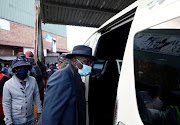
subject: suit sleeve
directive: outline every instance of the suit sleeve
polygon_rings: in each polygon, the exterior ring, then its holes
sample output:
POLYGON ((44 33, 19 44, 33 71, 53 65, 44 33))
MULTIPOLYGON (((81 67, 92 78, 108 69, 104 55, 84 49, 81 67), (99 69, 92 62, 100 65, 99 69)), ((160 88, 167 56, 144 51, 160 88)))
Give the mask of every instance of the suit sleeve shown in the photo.
POLYGON ((59 121, 62 119, 63 113, 65 109, 69 99, 70 98, 72 89, 70 81, 67 77, 68 75, 65 73, 59 72, 55 72, 50 78, 48 81, 47 85, 47 89, 45 95, 45 96, 42 113, 37 125, 58 125, 59 121))

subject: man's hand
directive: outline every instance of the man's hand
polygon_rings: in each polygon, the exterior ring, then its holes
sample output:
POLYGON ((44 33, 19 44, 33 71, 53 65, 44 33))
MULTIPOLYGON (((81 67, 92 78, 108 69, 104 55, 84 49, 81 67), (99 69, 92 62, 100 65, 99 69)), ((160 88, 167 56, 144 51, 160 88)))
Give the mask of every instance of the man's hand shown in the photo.
POLYGON ((36 121, 38 122, 38 121, 40 117, 41 113, 37 113, 37 117, 36 121))

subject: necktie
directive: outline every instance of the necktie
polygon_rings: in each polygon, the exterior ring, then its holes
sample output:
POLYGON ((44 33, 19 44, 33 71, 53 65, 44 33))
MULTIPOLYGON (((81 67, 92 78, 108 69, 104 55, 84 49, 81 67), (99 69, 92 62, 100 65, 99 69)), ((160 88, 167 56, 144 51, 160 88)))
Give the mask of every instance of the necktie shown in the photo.
POLYGON ((26 85, 26 81, 24 81, 21 83, 24 89, 25 89, 26 85))

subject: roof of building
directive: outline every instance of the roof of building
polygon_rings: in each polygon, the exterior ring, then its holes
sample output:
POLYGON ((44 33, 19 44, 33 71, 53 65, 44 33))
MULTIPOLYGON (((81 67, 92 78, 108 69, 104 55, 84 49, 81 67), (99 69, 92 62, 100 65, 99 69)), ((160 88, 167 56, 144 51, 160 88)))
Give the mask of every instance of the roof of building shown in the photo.
POLYGON ((137 0, 41 0, 41 5, 40 3, 42 15, 41 16, 43 22, 46 23, 58 24, 67 25, 83 26, 90 27, 100 27, 106 21, 113 16, 127 7, 136 1, 137 0))

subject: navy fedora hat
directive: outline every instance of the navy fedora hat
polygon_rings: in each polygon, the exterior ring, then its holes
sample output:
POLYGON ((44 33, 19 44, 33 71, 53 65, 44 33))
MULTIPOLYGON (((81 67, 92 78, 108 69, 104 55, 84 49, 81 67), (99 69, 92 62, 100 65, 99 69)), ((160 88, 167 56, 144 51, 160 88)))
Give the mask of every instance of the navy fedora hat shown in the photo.
POLYGON ((15 69, 18 67, 24 66, 28 68, 29 71, 32 67, 33 66, 29 64, 24 60, 26 59, 21 58, 19 59, 17 59, 13 60, 12 65, 12 72, 14 73, 17 71, 15 69))
POLYGON ((92 55, 92 49, 90 47, 83 45, 78 45, 74 47, 71 54, 67 54, 66 57, 70 59, 76 56, 81 56, 91 58, 92 60, 96 60, 97 59, 93 56, 92 55))

